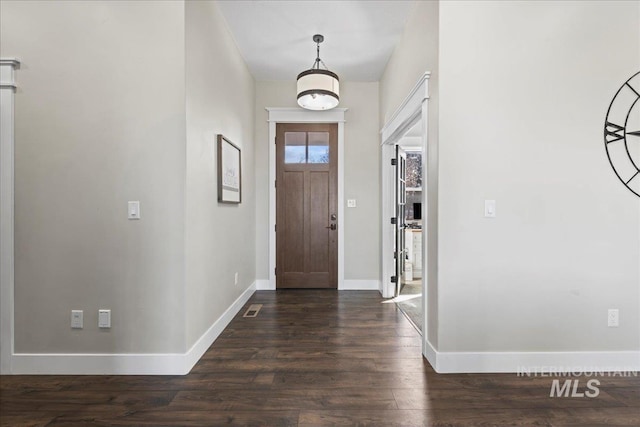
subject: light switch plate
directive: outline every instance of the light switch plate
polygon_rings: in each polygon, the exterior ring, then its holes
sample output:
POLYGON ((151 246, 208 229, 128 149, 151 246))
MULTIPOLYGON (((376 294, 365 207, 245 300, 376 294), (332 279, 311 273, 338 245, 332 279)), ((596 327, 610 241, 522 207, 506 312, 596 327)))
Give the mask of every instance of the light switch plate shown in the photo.
POLYGON ((98 318, 98 324, 99 328, 110 328, 111 326, 111 313, 109 309, 99 309, 98 318))
POLYGON ((495 218, 496 216, 496 201, 494 200, 485 200, 485 205, 484 216, 487 218, 495 218))
POLYGON ((351 208, 355 208, 357 206, 356 199, 348 199, 347 202, 347 207, 351 208))
POLYGON ((137 220, 141 218, 140 213, 140 202, 138 201, 129 201, 128 204, 128 219, 133 220, 137 220))

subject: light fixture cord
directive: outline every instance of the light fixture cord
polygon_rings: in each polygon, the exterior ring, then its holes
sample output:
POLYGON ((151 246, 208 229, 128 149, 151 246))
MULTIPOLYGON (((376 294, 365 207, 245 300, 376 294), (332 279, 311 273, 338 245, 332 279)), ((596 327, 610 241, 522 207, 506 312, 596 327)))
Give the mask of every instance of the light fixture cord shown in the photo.
POLYGON ((317 68, 315 69, 320 69, 320 64, 321 60, 319 55, 320 49, 320 44, 321 43, 317 42, 317 58, 316 58, 314 66, 317 68))

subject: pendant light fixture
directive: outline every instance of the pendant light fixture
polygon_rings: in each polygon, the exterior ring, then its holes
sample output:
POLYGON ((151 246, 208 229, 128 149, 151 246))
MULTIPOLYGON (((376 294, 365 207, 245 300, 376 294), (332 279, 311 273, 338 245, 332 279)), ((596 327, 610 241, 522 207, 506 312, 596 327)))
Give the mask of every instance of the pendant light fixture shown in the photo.
POLYGON ((297 103, 303 108, 311 110, 328 110, 336 107, 339 103, 339 78, 336 74, 328 70, 326 66, 319 56, 320 44, 325 40, 322 35, 317 34, 313 36, 313 40, 317 45, 317 57, 311 69, 306 70, 300 73, 297 78, 297 103), (325 69, 319 68, 321 63, 325 69))

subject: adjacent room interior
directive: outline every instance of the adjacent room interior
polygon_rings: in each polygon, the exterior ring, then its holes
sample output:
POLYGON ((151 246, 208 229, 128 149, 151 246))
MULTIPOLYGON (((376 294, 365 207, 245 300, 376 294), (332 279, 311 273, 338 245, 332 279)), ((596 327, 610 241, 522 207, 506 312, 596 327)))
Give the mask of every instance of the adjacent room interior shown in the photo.
POLYGON ((419 121, 409 129, 397 144, 406 154, 406 175, 404 221, 404 262, 400 278, 401 282, 398 293, 393 300, 421 334, 423 329, 424 292, 423 269, 423 255, 422 251, 423 231, 422 206, 423 200, 423 154, 422 121, 419 121))

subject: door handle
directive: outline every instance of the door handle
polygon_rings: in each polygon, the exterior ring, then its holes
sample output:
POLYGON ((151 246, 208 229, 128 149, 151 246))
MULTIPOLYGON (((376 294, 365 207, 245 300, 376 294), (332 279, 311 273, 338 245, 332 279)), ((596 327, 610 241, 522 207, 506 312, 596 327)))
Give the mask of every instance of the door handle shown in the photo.
POLYGON ((327 229, 335 230, 337 229, 337 225, 336 224, 332 224, 329 226, 324 227, 327 229))

